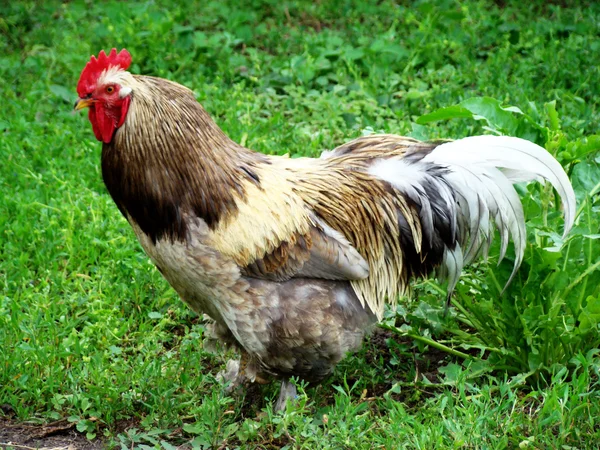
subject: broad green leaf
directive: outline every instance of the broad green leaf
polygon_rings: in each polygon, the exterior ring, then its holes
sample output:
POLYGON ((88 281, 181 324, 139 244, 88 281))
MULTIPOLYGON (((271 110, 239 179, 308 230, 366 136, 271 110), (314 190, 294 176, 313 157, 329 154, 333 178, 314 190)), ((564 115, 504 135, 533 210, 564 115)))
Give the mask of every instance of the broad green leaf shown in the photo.
POLYGON ((591 193, 596 190, 598 185, 600 182, 600 165, 590 162, 581 162, 574 167, 571 177, 571 181, 578 197, 580 198, 591 193))
POLYGON ((572 142, 567 147, 573 158, 577 158, 581 159, 586 157, 588 155, 596 153, 600 154, 600 135, 590 135, 572 142))
POLYGON ((412 127, 412 131, 407 136, 412 137, 419 140, 427 140, 429 139, 429 135, 427 131, 427 127, 424 126, 416 123, 412 123, 411 125, 412 127))
POLYGON ((202 423, 196 422, 194 423, 190 423, 184 424, 182 428, 186 433, 193 434, 198 434, 202 433, 205 429, 205 425, 202 423))
POLYGON ((488 97, 481 97, 479 98, 471 98, 461 102, 461 105, 470 111, 476 116, 480 116, 486 120, 490 126, 501 131, 506 134, 510 135, 514 135, 518 126, 518 120, 512 112, 507 110, 501 106, 501 102, 495 99, 488 97))
POLYGON ((468 118, 486 122, 484 128, 494 132, 499 132, 503 134, 521 137, 536 142, 543 144, 545 142, 540 142, 540 135, 543 129, 540 125, 535 123, 531 117, 523 113, 519 108, 512 106, 503 107, 500 101, 489 97, 476 97, 465 100, 457 105, 442 108, 427 114, 420 116, 416 121, 417 124, 423 125, 429 123, 457 118, 468 118))
POLYGON ((598 326, 600 323, 600 299, 590 296, 586 300, 587 304, 582 310, 582 311, 578 318, 580 323, 578 329, 583 333, 587 332, 591 330, 598 330, 598 326))
POLYGON ((463 372, 463 368, 459 365, 454 363, 450 363, 447 365, 439 368, 438 371, 444 375, 444 380, 446 383, 455 384, 459 381, 459 378, 463 372))
POLYGON ((443 120, 447 120, 457 118, 473 118, 473 113, 465 107, 460 106, 452 106, 439 109, 431 113, 420 116, 416 121, 417 124, 422 125, 429 123, 443 120))
POLYGON ((176 450, 180 447, 171 444, 166 441, 162 440, 161 439, 160 443, 163 449, 166 450, 176 450))

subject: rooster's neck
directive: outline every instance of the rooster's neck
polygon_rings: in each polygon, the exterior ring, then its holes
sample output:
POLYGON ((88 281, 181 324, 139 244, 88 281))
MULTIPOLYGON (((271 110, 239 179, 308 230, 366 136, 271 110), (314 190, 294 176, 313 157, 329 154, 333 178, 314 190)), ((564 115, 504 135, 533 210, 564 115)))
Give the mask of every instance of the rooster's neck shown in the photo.
POLYGON ((163 238, 186 241, 190 220, 201 219, 212 229, 236 214, 238 201, 245 199, 244 182, 261 183, 253 168, 266 162, 264 156, 245 149, 228 138, 196 101, 189 90, 173 83, 153 78, 144 78, 145 89, 135 91, 125 124, 116 132, 112 142, 103 146, 102 159, 102 174, 108 190, 123 214, 138 225, 153 241, 163 238))

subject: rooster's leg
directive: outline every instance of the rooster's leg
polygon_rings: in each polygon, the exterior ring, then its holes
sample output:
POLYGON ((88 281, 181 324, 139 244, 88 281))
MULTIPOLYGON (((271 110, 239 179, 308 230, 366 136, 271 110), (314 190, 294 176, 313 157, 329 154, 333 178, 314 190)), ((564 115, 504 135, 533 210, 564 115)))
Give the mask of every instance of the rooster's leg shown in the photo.
POLYGON ((274 408, 276 412, 283 411, 285 410, 288 399, 292 401, 297 398, 297 393, 296 386, 288 380, 283 380, 281 383, 280 394, 274 408))
POLYGON ((217 380, 221 382, 225 387, 225 392, 230 393, 234 391, 237 387, 241 385, 243 381, 240 371, 240 360, 235 360, 231 359, 226 362, 226 368, 217 374, 217 380))

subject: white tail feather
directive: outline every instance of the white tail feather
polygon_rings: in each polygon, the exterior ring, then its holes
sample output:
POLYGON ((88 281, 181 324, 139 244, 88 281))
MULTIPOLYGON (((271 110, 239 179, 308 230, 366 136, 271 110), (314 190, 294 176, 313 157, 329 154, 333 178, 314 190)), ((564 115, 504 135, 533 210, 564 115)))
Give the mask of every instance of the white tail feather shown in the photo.
MULTIPOLYGON (((560 164, 543 148, 529 141, 519 138, 503 136, 475 136, 443 144, 437 147, 421 161, 449 167, 450 172, 442 177, 453 187, 459 203, 461 213, 465 215, 470 225, 470 242, 464 256, 464 263, 468 263, 481 254, 486 255, 493 235, 488 226, 492 218, 500 232, 501 238, 500 260, 504 257, 510 238, 514 243, 516 256, 513 272, 506 285, 512 280, 522 261, 526 244, 526 234, 524 216, 520 200, 511 183, 544 179, 552 184, 562 199, 565 217, 564 236, 568 233, 574 222, 576 207, 575 194, 568 178, 560 164)), ((454 277, 449 277, 451 284, 454 277)))
MULTIPOLYGON (((526 244, 526 232, 524 215, 520 199, 511 183, 544 179, 549 181, 558 192, 564 205, 565 222, 564 235, 568 233, 574 222, 576 207, 575 194, 568 178, 560 164, 544 148, 524 139, 502 136, 475 136, 439 145, 423 158, 383 159, 376 161, 369 169, 369 173, 392 184, 420 207, 420 217, 424 240, 432 242, 432 234, 437 232, 434 224, 444 223, 450 231, 452 246, 446 241, 440 275, 448 281, 448 293, 452 293, 464 265, 482 255, 486 258, 494 235, 493 222, 501 235, 500 262, 504 256, 511 239, 515 245, 515 265, 507 286, 516 273, 522 261, 526 244), (440 206, 444 211, 440 216, 440 206), (434 211, 434 203, 438 209, 434 211)), ((415 245, 418 252, 421 245, 415 238, 415 245)))

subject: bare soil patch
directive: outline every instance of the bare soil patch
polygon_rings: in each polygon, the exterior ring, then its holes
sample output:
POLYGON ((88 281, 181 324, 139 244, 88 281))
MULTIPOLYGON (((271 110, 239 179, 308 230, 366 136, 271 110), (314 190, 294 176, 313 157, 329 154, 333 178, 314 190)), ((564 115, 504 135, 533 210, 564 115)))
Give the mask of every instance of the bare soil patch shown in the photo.
POLYGON ((74 424, 70 423, 65 419, 55 422, 43 425, 27 423, 21 423, 5 418, 0 418, 0 449, 31 450, 35 449, 44 450, 98 450, 106 448, 104 443, 98 439, 91 441, 75 430, 74 424))

